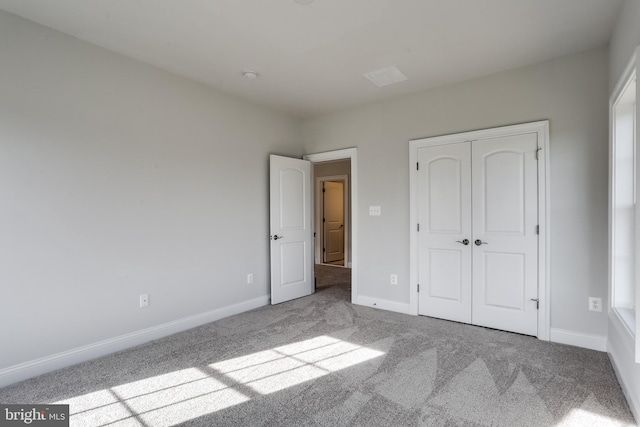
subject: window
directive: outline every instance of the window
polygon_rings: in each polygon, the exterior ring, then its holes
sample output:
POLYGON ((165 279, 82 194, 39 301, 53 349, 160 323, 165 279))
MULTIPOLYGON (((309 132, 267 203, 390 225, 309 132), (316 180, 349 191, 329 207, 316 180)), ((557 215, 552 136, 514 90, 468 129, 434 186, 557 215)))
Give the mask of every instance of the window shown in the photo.
POLYGON ((637 187, 636 110, 636 80, 635 67, 631 67, 613 102, 611 110, 611 197, 610 201, 611 215, 611 307, 634 336, 636 331, 635 309, 636 293, 636 275, 640 273, 636 271, 636 216, 640 214, 636 212, 637 196, 637 187))

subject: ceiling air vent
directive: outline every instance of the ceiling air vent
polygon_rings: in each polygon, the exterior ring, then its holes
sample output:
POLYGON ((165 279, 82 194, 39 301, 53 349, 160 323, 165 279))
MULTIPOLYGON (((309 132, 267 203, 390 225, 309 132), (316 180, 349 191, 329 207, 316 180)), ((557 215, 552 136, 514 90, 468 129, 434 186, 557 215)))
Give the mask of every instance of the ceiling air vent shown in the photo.
POLYGON ((407 77, 403 74, 394 66, 363 74, 368 79, 376 85, 376 86, 381 87, 407 80, 407 77))

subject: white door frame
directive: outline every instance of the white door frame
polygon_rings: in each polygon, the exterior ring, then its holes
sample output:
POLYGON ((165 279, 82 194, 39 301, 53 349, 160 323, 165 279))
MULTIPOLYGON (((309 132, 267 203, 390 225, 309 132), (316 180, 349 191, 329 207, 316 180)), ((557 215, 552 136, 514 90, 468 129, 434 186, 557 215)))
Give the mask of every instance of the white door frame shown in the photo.
POLYGON ((351 253, 351 302, 358 305, 358 265, 357 248, 358 224, 357 220, 358 216, 358 182, 357 159, 357 148, 344 149, 321 153, 305 155, 303 159, 308 160, 314 163, 335 160, 345 160, 350 159, 351 164, 350 181, 350 199, 349 218, 351 229, 350 249, 351 253))
POLYGON ((549 305, 550 287, 550 252, 549 248, 550 238, 550 230, 549 221, 550 215, 549 196, 550 192, 549 167, 549 120, 461 133, 431 138, 423 138, 410 141, 409 159, 410 173, 410 304, 410 314, 418 315, 418 221, 418 187, 417 174, 418 148, 457 142, 464 140, 468 141, 528 133, 537 133, 539 150, 538 173, 538 217, 539 229, 538 252, 538 298, 540 303, 538 317, 538 338, 542 340, 549 340, 550 324, 550 309, 549 305))
POLYGON ((333 175, 327 176, 316 177, 316 184, 315 188, 316 194, 315 201, 316 199, 315 221, 314 222, 316 230, 322 230, 323 232, 316 234, 316 245, 315 243, 316 253, 315 262, 322 265, 324 257, 322 249, 324 245, 324 229, 321 219, 324 211, 324 201, 322 195, 322 186, 325 181, 344 181, 344 258, 345 262, 344 267, 349 267, 348 263, 349 257, 349 242, 348 238, 350 222, 349 213, 349 175, 333 175))

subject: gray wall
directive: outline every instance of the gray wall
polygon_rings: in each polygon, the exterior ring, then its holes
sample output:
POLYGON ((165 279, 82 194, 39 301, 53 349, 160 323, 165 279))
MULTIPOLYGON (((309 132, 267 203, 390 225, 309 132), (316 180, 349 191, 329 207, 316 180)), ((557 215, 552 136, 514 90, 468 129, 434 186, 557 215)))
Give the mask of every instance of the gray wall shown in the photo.
MULTIPOLYGON (((589 334, 607 335, 606 314, 587 312, 587 296, 601 296, 606 304, 606 246, 592 243, 607 241, 607 122, 608 50, 602 49, 344 111, 303 122, 190 81, 0 11, 0 236, 0 287, 0 336, 10 344, 0 351, 0 369, 214 309, 268 295, 268 153, 293 156, 357 146, 359 174, 359 294, 402 303, 409 302, 408 145, 409 139, 546 119, 551 122, 551 327, 589 334), (150 294, 150 308, 138 309, 138 294, 150 294), (368 217, 368 205, 382 205, 381 217, 368 217), (390 272, 399 275, 399 286, 388 285, 390 272), (246 285, 246 273, 254 273, 255 284, 246 285)), ((637 38, 637 3, 632 0, 626 6, 636 14, 620 32, 637 38)), ((625 35, 612 51, 626 52, 634 42, 625 35)), ((611 69, 621 68, 616 61, 612 52, 611 69)))
POLYGON ((577 55, 368 105, 305 121, 303 127, 306 152, 320 152, 354 146, 358 147, 359 218, 358 235, 359 295, 401 303, 409 303, 409 140, 419 138, 546 119, 550 119, 551 245, 551 328, 605 337, 608 329, 606 313, 588 312, 588 295, 607 299, 607 125, 608 49, 602 48, 577 55), (381 217, 368 217, 368 205, 381 205, 381 217), (390 273, 399 274, 399 286, 389 285, 390 273))
POLYGON ((0 11, 0 225, 0 335, 4 343, 0 352, 0 369, 170 321, 260 297, 269 296, 268 239, 268 154, 302 155, 300 120, 252 104, 0 11), (149 293, 150 307, 138 309, 138 294, 149 293), (255 283, 246 285, 246 273, 254 273, 255 283))
MULTIPOLYGON (((636 419, 640 421, 640 364, 635 363, 635 338, 621 323, 613 311, 609 315, 608 351, 627 399, 636 419)), ((640 42, 640 0, 627 0, 624 5, 610 43, 609 80, 609 86, 613 96, 613 91, 640 42)))
POLYGON ((623 6, 615 29, 612 35, 610 46, 609 79, 609 86, 612 91, 614 89, 637 46, 640 45, 640 1, 636 0, 626 0, 623 6))

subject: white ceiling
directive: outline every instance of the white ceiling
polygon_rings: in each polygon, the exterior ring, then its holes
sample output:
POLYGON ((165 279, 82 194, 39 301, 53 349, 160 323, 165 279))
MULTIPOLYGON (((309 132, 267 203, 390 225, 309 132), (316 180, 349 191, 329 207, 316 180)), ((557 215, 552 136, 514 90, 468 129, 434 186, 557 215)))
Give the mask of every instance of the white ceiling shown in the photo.
POLYGON ((623 0, 316 0, 308 6, 301 6, 293 0, 0 0, 1 9, 134 58, 299 117, 310 117, 352 106, 523 66, 605 45, 609 40, 623 0), (364 73, 395 65, 409 80, 378 88, 363 77, 364 73), (241 74, 246 68, 260 73, 258 80, 245 80, 241 74))

